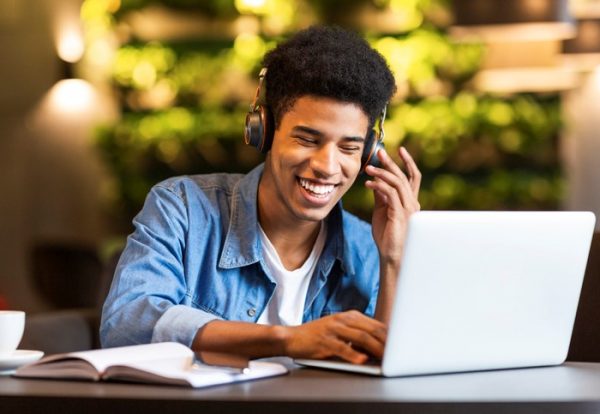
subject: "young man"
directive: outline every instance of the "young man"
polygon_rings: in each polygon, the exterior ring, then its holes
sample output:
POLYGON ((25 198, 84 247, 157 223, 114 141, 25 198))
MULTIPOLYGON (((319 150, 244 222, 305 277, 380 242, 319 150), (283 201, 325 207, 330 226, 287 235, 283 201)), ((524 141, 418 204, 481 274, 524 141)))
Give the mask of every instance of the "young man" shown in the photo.
POLYGON ((382 167, 367 166, 364 170, 371 178, 364 184, 376 193, 372 227, 343 210, 339 201, 361 172, 365 140, 394 92, 394 79, 383 58, 358 36, 337 28, 313 27, 299 33, 267 54, 265 61, 266 108, 273 113, 274 131, 264 164, 245 175, 219 174, 174 178, 154 186, 142 210, 134 220, 135 229, 120 260, 103 312, 101 335, 103 347, 162 341, 178 341, 196 350, 239 353, 254 358, 278 355, 309 358, 336 356, 355 363, 365 362, 369 354, 381 358, 395 285, 399 273, 408 216, 420 208, 417 200, 421 174, 409 154, 402 148, 399 153, 406 167, 406 175, 382 149, 377 152, 382 167))

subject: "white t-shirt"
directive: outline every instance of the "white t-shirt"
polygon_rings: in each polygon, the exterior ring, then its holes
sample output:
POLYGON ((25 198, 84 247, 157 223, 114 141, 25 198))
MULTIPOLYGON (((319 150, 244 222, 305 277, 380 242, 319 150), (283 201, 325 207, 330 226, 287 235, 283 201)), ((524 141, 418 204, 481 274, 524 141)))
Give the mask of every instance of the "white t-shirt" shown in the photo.
POLYGON ((325 243, 327 230, 323 220, 319 233, 309 257, 298 269, 289 271, 284 267, 274 247, 262 229, 259 224, 259 233, 263 248, 264 261, 267 269, 276 283, 276 287, 273 295, 267 306, 256 322, 260 324, 293 326, 301 324, 306 296, 311 278, 321 254, 325 243))

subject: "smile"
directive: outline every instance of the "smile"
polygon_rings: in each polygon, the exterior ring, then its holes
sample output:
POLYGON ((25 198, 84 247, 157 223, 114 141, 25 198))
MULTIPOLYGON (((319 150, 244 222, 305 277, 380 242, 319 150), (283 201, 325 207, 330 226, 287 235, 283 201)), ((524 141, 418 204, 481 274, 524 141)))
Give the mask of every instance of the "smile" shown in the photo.
POLYGON ((299 182, 302 187, 316 197, 321 197, 323 198, 329 195, 334 189, 336 185, 330 184, 316 184, 308 180, 303 178, 299 178, 299 182))

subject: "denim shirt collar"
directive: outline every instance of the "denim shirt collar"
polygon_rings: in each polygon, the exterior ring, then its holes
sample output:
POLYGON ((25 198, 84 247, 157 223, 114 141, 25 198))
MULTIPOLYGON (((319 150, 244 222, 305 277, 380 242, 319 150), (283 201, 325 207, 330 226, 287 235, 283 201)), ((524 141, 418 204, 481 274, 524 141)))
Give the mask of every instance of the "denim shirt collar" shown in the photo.
MULTIPOLYGON (((259 262, 262 258, 262 250, 259 236, 257 204, 258 185, 264 168, 264 164, 260 164, 237 182, 233 190, 231 201, 230 221, 219 262, 219 267, 227 269, 242 267, 259 262)), ((354 274, 354 267, 351 258, 351 254, 344 242, 341 200, 334 208, 327 218, 328 228, 328 235, 319 266, 323 273, 328 274, 334 263, 337 259, 346 273, 354 274)))

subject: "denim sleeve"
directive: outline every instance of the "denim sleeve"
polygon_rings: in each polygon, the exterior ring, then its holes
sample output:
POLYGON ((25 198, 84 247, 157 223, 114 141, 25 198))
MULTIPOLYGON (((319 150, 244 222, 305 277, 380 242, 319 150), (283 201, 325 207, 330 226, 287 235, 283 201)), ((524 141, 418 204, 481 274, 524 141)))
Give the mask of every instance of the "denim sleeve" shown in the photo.
POLYGON ((372 318, 374 318, 376 307, 378 292, 378 287, 379 283, 377 281, 377 284, 369 300, 369 302, 366 309, 365 308, 364 314, 372 318))
POLYGON ((371 285, 371 292, 368 304, 364 312, 364 314, 372 318, 374 317, 375 313, 378 296, 379 288, 379 262, 378 253, 376 249, 375 252, 371 252, 369 256, 369 265, 365 268, 372 269, 374 276, 371 277, 372 282, 371 285))
POLYGON ((102 347, 109 347, 167 341, 175 341, 190 347, 199 328, 217 317, 203 311, 182 305, 187 289, 183 263, 186 236, 188 229, 187 209, 183 197, 165 186, 157 185, 150 192, 142 210, 133 221, 135 230, 128 238, 126 247, 118 263, 110 291, 103 308, 100 334, 102 347))

